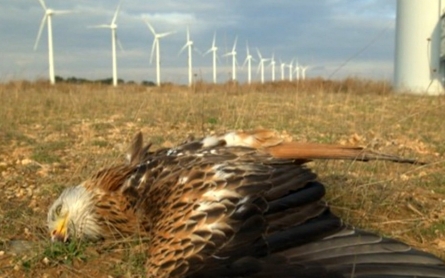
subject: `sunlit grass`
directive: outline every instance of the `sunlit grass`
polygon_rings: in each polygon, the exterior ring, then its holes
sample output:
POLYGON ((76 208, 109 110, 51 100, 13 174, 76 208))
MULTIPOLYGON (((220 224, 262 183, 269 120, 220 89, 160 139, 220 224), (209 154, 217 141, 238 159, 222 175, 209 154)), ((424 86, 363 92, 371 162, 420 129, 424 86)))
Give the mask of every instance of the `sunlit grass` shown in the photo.
POLYGON ((64 272, 66 277, 107 275, 124 276, 143 275, 143 262, 147 259, 142 247, 126 244, 104 251, 103 246, 80 245, 60 247, 53 246, 49 241, 45 225, 47 208, 64 187, 77 184, 104 164, 123 160, 127 145, 135 133, 141 130, 146 138, 157 147, 168 146, 183 141, 190 133, 197 136, 236 129, 269 128, 290 134, 294 140, 359 145, 375 150, 420 159, 430 163, 425 166, 396 164, 385 162, 364 163, 335 161, 327 162, 323 161, 310 163, 327 187, 327 199, 335 211, 352 224, 400 239, 445 258, 444 226, 445 212, 445 133, 444 124, 445 98, 393 94, 388 83, 365 80, 349 79, 340 82, 315 80, 296 83, 285 82, 245 85, 233 83, 214 85, 199 83, 192 88, 169 85, 158 88, 133 85, 123 85, 117 88, 104 85, 79 85, 59 84, 51 86, 44 82, 13 82, 0 85, 0 189, 2 193, 0 201, 0 243, 0 250, 9 250, 6 243, 12 240, 26 240, 36 245, 33 254, 11 256, 7 252, 0 257, 0 277, 37 276, 59 277, 64 272))

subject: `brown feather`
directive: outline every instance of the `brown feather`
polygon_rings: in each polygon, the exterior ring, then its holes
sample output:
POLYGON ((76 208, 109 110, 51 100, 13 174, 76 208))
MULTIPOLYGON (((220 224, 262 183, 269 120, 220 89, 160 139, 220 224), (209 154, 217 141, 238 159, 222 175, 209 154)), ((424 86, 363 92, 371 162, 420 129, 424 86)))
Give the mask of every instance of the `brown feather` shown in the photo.
POLYGON ((128 163, 101 170, 84 183, 85 188, 95 193, 96 203, 96 213, 100 215, 100 225, 104 226, 104 237, 130 236, 141 235, 150 239, 147 249, 149 258, 146 264, 147 276, 152 277, 269 277, 352 277, 352 272, 347 268, 354 266, 359 271, 368 271, 367 267, 373 266, 373 277, 388 277, 378 271, 386 266, 383 262, 373 260, 379 256, 388 256, 394 263, 391 271, 402 273, 407 266, 396 262, 408 256, 413 272, 425 268, 425 273, 437 271, 445 275, 445 267, 439 259, 424 253, 408 248, 402 243, 357 230, 344 224, 342 220, 330 212, 329 206, 322 199, 325 193, 324 185, 316 181, 316 174, 305 167, 304 162, 315 159, 385 160, 403 163, 420 163, 415 160, 377 153, 362 148, 337 145, 291 142, 270 129, 244 132, 235 132, 188 141, 172 149, 149 150, 150 145, 144 146, 141 132, 136 135, 128 152, 128 163), (357 265, 352 264, 354 256, 362 263, 357 265))
POLYGON ((409 159, 391 155, 383 154, 367 150, 361 147, 325 144, 292 142, 283 142, 283 143, 273 146, 265 148, 265 151, 269 153, 275 158, 288 159, 304 159, 308 160, 321 159, 346 159, 362 161, 377 160, 383 160, 401 163, 420 164, 426 164, 415 159, 409 159))

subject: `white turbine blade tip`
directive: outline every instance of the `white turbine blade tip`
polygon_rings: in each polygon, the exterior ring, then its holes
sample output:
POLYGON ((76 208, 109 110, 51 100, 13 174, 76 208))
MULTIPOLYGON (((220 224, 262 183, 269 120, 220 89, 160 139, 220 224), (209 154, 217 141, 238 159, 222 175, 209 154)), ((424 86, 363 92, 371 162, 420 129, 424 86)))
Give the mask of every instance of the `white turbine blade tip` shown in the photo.
POLYGON ((111 28, 111 25, 106 24, 103 24, 99 25, 89 26, 86 28, 111 28))
POLYGON ((44 1, 43 0, 39 0, 40 3, 42 7, 46 12, 47 8, 44 1))
POLYGON ((119 3, 117 7, 112 20, 112 24, 116 24, 114 23, 116 22, 120 7, 121 3, 119 3))
POLYGON ((58 15, 63 14, 67 14, 74 13, 74 11, 68 10, 55 10, 54 9, 53 14, 58 15))
POLYGON ((144 20, 146 24, 149 29, 153 34, 154 35, 156 36, 156 33, 153 27, 148 21, 149 20, 144 20))
POLYGON ((170 31, 172 32, 167 32, 159 34, 157 34, 157 36, 158 38, 162 38, 173 34, 176 32, 174 31, 170 31))

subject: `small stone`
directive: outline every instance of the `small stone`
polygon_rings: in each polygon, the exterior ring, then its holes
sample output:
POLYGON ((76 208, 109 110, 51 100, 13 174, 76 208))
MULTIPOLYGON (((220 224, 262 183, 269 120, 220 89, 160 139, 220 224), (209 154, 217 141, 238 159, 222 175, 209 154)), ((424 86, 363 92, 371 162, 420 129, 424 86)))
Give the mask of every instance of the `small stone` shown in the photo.
POLYGON ((26 158, 22 160, 21 159, 20 164, 26 166, 24 165, 28 165, 34 162, 34 161, 28 158, 26 158))
POLYGON ((6 253, 5 252, 4 250, 0 250, 0 256, 2 256, 6 253))
POLYGON ((45 265, 49 265, 50 261, 46 256, 42 261, 45 265))

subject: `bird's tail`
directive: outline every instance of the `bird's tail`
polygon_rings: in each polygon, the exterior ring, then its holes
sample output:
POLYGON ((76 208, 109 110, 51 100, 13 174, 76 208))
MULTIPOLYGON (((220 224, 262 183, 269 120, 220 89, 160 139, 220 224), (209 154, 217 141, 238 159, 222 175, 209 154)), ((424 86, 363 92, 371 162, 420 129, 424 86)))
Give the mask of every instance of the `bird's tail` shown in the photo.
POLYGON ((269 130, 262 129, 250 131, 240 131, 230 132, 220 136, 210 136, 203 139, 203 145, 210 145, 213 143, 224 141, 226 146, 241 146, 253 148, 266 151, 276 158, 305 160, 322 159, 346 159, 362 161, 377 160, 383 160, 401 163, 420 164, 426 164, 415 159, 404 158, 392 155, 384 154, 368 150, 361 147, 330 144, 309 143, 297 142, 287 140, 275 131, 269 130))
POLYGON ((307 160, 320 159, 345 159, 361 161, 382 160, 401 163, 420 164, 426 164, 415 159, 405 158, 397 156, 385 154, 367 150, 361 147, 346 146, 340 145, 321 144, 311 143, 289 142, 285 142, 278 145, 265 148, 266 151, 276 158, 291 159, 303 159, 307 160))

